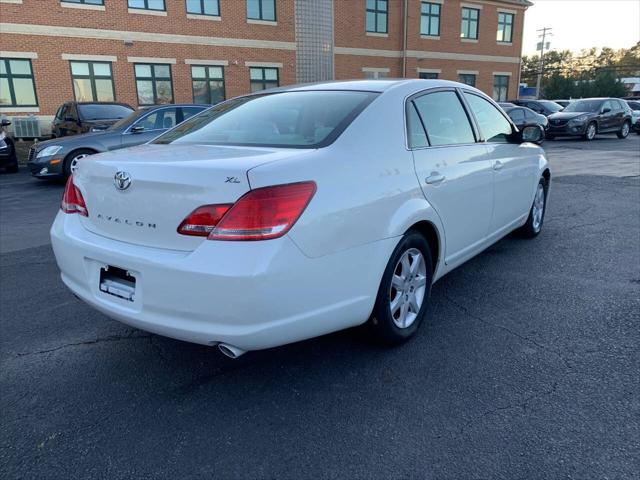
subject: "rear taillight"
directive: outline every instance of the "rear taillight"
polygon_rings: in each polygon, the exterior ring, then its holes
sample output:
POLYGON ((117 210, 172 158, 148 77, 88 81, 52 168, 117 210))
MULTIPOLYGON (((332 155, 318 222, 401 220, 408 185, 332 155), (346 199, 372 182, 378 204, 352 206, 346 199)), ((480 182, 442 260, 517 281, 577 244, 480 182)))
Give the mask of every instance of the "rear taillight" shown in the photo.
POLYGON ((221 205, 208 205, 202 206, 193 211, 178 227, 178 233, 185 235, 196 236, 208 236, 226 212, 231 208, 232 204, 225 204, 221 205))
POLYGON ((178 227, 178 232, 185 235, 206 236, 211 240, 232 240, 241 241, 273 239, 285 235, 292 227, 301 215, 311 200, 316 190, 316 184, 312 182, 297 183, 260 188, 250 191, 242 197, 233 205, 205 205, 194 210, 178 227))
POLYGON ((81 191, 73 184, 73 176, 71 175, 67 180, 60 207, 63 212, 69 214, 78 213, 84 216, 88 216, 88 211, 83 197, 81 191))
POLYGON ((296 222, 311 200, 316 190, 316 185, 313 181, 259 188, 249 192, 239 199, 214 228, 208 238, 212 240, 263 240, 277 238, 286 234, 296 222))

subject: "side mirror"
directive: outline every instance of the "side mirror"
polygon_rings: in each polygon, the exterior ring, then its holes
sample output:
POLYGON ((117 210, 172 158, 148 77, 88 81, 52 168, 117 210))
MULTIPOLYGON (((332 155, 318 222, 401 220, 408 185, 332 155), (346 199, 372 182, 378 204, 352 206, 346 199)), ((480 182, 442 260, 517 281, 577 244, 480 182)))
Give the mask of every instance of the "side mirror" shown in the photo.
POLYGON ((611 112, 611 108, 607 107, 606 107, 602 109, 601 113, 604 114, 611 112))
POLYGON ((525 125, 520 132, 520 137, 521 143, 528 142, 535 143, 539 143, 543 140, 544 136, 544 131, 540 126, 536 124, 537 125, 525 125))
POLYGON ((143 126, 133 126, 130 130, 131 133, 135 134, 142 133, 145 129, 145 127, 143 126))
POLYGON ((5 127, 10 126, 12 122, 10 120, 6 119, 2 119, 0 123, 0 126, 5 127))

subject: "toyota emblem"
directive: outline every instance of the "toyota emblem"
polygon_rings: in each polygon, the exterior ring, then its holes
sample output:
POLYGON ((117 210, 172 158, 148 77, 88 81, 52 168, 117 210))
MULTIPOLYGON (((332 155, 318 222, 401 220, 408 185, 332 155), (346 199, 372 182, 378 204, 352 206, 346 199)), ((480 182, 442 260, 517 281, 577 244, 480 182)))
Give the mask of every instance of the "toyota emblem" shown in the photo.
POLYGON ((121 191, 126 190, 130 186, 132 181, 131 176, 128 172, 122 171, 118 171, 114 176, 114 183, 116 188, 121 191))

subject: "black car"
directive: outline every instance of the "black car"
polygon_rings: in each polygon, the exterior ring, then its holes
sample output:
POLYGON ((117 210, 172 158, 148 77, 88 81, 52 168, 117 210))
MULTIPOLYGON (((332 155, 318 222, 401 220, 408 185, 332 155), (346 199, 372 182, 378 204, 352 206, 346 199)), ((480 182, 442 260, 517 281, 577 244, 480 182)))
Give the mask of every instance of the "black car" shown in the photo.
POLYGON ((104 131, 63 138, 57 138, 34 144, 30 149, 28 166, 33 176, 40 178, 62 177, 66 179, 75 168, 79 160, 93 154, 143 144, 190 117, 208 108, 209 105, 186 104, 182 105, 171 104, 155 106, 143 109, 133 113, 113 125, 104 131))
POLYGON ((74 135, 84 133, 105 130, 121 119, 130 115, 135 110, 130 106, 124 103, 106 102, 83 102, 69 101, 59 107, 52 123, 51 132, 52 138, 56 138, 74 135))
POLYGON ((522 130, 524 126, 535 124, 539 125, 546 133, 549 123, 547 117, 541 114, 536 113, 529 108, 517 106, 510 107, 503 107, 503 109, 512 120, 519 130, 522 130))
POLYGON ((548 116, 563 110, 563 106, 559 104, 549 100, 514 100, 509 102, 519 106, 523 106, 528 108, 532 110, 536 113, 548 116))
POLYGON ((623 139, 627 137, 631 129, 632 121, 632 111, 628 104, 622 100, 611 98, 593 98, 577 100, 571 103, 561 112, 549 116, 549 129, 546 137, 551 140, 556 136, 581 136, 587 140, 591 140, 599 133, 616 133, 619 139, 623 139))
POLYGON ((4 129, 12 123, 6 119, 0 120, 0 167, 4 167, 7 172, 14 173, 18 171, 18 164, 15 146, 13 140, 8 135, 4 129))

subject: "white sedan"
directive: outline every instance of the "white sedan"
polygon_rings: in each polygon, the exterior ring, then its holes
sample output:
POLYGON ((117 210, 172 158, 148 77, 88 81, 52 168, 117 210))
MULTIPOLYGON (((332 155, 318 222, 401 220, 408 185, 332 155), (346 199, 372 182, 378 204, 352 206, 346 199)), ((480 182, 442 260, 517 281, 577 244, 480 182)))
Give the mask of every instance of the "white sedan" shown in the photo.
POLYGON ((269 348, 368 323, 373 335, 393 345, 411 338, 423 322, 432 283, 514 230, 532 238, 542 230, 551 173, 543 150, 533 143, 543 132, 535 125, 518 130, 497 104, 477 89, 454 82, 430 80, 336 82, 283 88, 231 99, 194 117, 143 146, 93 156, 85 160, 68 181, 59 213, 51 229, 52 244, 64 283, 81 299, 105 314, 127 324, 173 338, 218 347, 225 354, 234 358, 247 351, 269 348))

